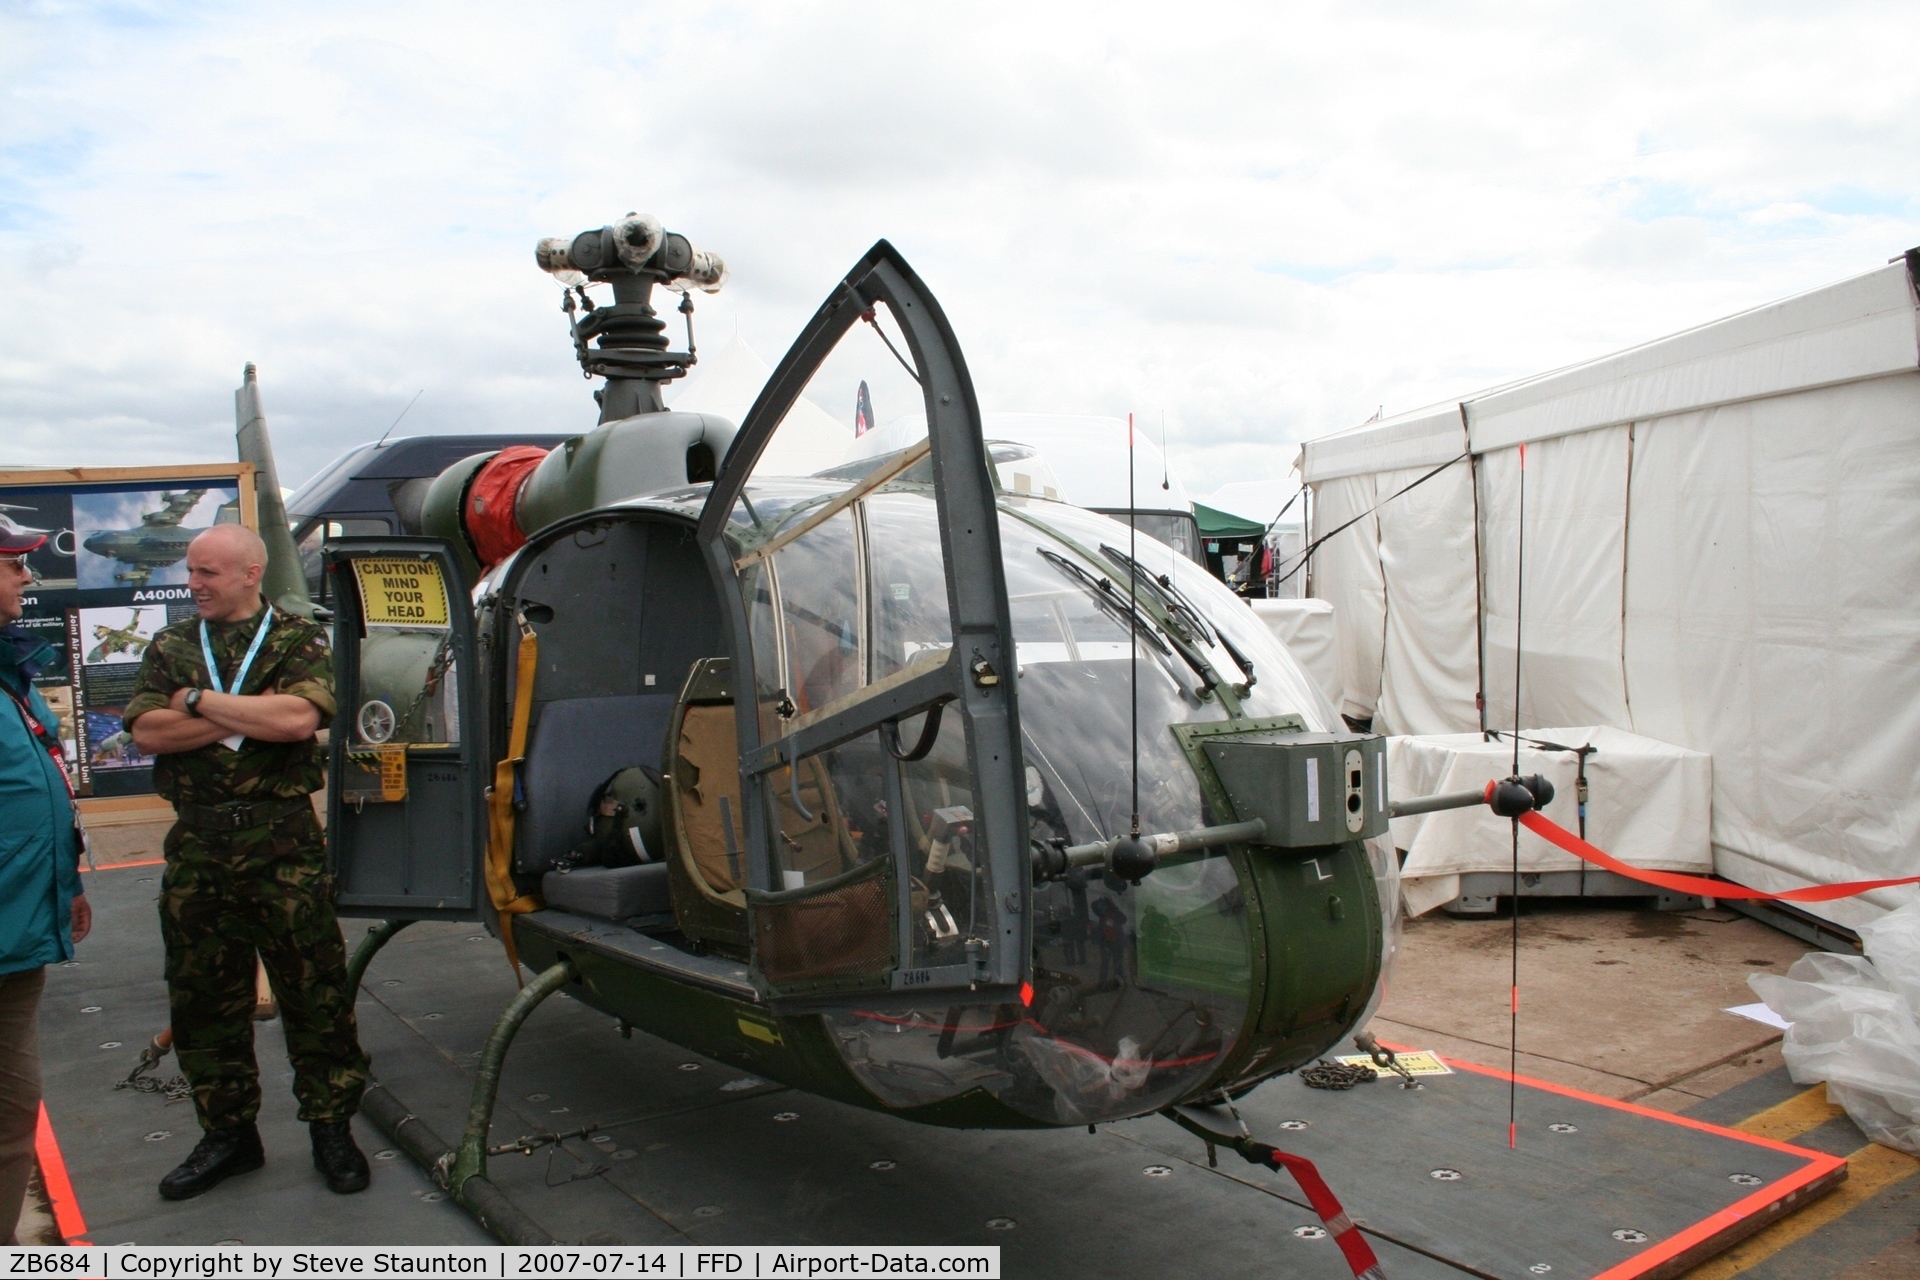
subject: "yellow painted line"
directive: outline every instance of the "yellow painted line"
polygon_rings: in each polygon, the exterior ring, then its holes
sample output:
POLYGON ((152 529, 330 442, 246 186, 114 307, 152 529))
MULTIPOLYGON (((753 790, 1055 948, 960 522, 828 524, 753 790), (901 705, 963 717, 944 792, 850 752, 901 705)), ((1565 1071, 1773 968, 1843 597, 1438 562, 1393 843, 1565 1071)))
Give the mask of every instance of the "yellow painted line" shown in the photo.
POLYGON ((1844 1109, 1827 1102, 1825 1084, 1819 1084, 1774 1107, 1748 1118, 1733 1127, 1742 1132, 1778 1141, 1789 1141, 1845 1114, 1844 1109))
MULTIPOLYGON (((1720 1255, 1685 1273, 1683 1280, 1726 1280, 1760 1264, 1777 1252, 1838 1219, 1888 1187, 1920 1172, 1920 1162, 1906 1154, 1872 1143, 1848 1156, 1849 1178, 1826 1196, 1778 1221, 1720 1255)), ((1774 1113, 1770 1111, 1754 1118, 1756 1122, 1774 1113)))

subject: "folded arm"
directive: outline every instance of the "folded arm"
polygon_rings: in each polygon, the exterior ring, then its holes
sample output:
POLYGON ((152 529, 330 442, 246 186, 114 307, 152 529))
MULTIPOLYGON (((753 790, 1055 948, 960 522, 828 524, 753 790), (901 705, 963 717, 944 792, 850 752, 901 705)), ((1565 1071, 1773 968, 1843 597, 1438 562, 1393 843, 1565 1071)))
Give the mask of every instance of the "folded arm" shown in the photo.
POLYGON ((185 712, 186 689, 176 690, 167 708, 148 711, 135 719, 132 730, 136 747, 150 755, 190 751, 237 733, 262 742, 298 742, 313 737, 321 721, 320 709, 300 695, 279 693, 240 695, 203 691, 198 706, 199 718, 185 712))

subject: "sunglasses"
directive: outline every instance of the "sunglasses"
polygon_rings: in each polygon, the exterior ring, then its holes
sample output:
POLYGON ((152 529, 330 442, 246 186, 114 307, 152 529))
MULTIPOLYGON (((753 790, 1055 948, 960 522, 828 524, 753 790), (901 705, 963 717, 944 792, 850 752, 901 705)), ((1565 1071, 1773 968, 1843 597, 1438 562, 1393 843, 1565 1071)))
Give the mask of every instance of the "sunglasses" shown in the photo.
POLYGON ((0 565, 7 565, 26 571, 32 582, 37 583, 42 581, 40 573, 28 563, 27 553, 12 553, 10 554, 0 554, 0 565))

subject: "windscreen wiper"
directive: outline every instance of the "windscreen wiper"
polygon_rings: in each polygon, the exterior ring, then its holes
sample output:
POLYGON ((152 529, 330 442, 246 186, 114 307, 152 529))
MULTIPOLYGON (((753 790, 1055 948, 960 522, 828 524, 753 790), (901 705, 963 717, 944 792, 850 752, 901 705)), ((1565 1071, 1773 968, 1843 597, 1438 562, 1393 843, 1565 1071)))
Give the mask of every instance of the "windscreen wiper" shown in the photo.
POLYGON ((1122 624, 1131 624, 1132 633, 1142 637, 1165 657, 1176 651, 1202 683, 1194 695, 1204 702, 1218 688, 1227 687, 1199 652, 1171 626, 1158 620, 1128 593, 1123 593, 1110 578, 1098 577, 1067 558, 1041 547, 1037 553, 1085 589, 1101 607, 1122 624))
POLYGON ((1144 585, 1160 602, 1172 621, 1189 632, 1189 638, 1196 637, 1207 643, 1219 643, 1246 676, 1240 692, 1249 690, 1258 682, 1254 667, 1222 629, 1209 628, 1199 612, 1173 583, 1171 576, 1154 574, 1135 559, 1109 544, 1101 544, 1101 551, 1116 566, 1131 573, 1135 581, 1144 585))
POLYGON ((1170 575, 1157 575, 1126 553, 1104 542, 1100 550, 1124 574, 1129 574, 1156 596, 1174 623, 1188 633, 1187 638, 1197 638, 1209 644, 1214 643, 1214 634, 1199 613, 1173 584, 1170 575))
MULTIPOLYGON (((1038 554, 1086 590, 1099 606, 1122 626, 1131 628, 1164 656, 1171 656, 1172 652, 1154 620, 1135 602, 1118 591, 1110 579, 1100 578, 1063 556, 1046 548, 1039 548, 1038 554)), ((1204 670, 1196 667, 1196 672, 1204 677, 1204 670)))

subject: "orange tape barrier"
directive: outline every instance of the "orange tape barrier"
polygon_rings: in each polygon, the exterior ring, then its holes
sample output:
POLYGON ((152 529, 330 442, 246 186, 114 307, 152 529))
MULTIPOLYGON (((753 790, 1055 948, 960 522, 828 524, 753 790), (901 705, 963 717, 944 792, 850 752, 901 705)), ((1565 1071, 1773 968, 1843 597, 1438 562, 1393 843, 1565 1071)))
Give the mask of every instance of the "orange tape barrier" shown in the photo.
POLYGON ((1518 822, 1560 849, 1617 874, 1676 892, 1719 899, 1824 902, 1852 896, 1875 889, 1920 883, 1920 876, 1819 885, 1779 892, 1761 891, 1720 879, 1648 870, 1632 866, 1612 856, 1534 810, 1518 816, 1518 822))

